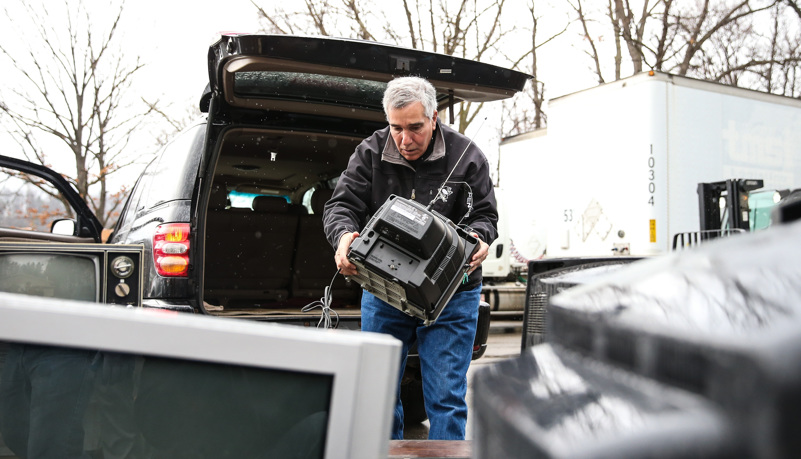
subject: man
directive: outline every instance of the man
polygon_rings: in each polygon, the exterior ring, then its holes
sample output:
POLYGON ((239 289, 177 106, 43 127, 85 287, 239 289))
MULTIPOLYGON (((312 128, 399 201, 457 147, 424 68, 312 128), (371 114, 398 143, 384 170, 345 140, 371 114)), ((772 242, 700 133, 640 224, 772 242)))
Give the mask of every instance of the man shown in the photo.
MULTIPOLYGON (((426 328, 419 319, 407 315, 365 291, 362 295, 361 312, 363 330, 390 334, 403 342, 401 365, 403 370, 409 347, 416 339, 418 343, 426 411, 430 421, 429 439, 464 439, 467 414, 465 398, 467 386, 466 374, 471 360, 481 289, 481 264, 488 254, 488 246, 497 236, 497 217, 496 203, 487 160, 481 151, 464 136, 438 122, 435 89, 426 80, 416 77, 403 77, 390 81, 384 95, 383 104, 389 126, 376 132, 357 147, 324 210, 324 221, 327 238, 336 249, 335 260, 343 275, 356 275, 356 267, 347 260, 348 248, 369 219, 392 194, 411 199, 427 205, 436 197, 441 186, 443 190, 432 209, 457 223, 467 215, 462 224, 480 240, 480 248, 471 260, 467 279, 459 288, 434 324, 426 328)), ((399 381, 392 439, 403 439, 403 417, 399 381)))

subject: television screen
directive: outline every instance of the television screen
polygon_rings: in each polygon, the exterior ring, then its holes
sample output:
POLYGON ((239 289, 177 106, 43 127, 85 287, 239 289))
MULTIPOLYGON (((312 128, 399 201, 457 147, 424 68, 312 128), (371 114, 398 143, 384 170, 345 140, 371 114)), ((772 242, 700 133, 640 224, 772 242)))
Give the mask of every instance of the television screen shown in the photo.
POLYGON ((292 457, 316 459, 324 457, 334 375, 120 353, 109 353, 66 347, 0 342, 0 433, 4 444, 1 448, 19 457, 145 457, 198 458, 292 457))
POLYGON ((0 291, 38 296, 96 302, 99 298, 100 286, 98 257, 94 255, 59 253, 40 253, 23 252, 19 253, 0 253, 0 291))
POLYGON ((323 330, 144 309, 97 307, 89 303, 0 292, 0 457, 262 458, 368 458, 387 457, 400 359, 400 341, 386 335, 346 330, 323 330))

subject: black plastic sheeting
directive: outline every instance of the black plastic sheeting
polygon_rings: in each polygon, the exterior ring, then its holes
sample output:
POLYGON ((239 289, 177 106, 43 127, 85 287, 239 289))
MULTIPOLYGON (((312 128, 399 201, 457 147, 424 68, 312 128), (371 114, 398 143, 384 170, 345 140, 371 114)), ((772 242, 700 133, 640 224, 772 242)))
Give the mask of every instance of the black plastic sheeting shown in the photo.
POLYGON ((474 380, 474 457, 801 457, 801 262, 801 221, 758 233, 739 235, 690 250, 632 264, 588 285, 580 285, 551 298, 548 308, 549 343, 530 347, 521 356, 476 373, 474 380))

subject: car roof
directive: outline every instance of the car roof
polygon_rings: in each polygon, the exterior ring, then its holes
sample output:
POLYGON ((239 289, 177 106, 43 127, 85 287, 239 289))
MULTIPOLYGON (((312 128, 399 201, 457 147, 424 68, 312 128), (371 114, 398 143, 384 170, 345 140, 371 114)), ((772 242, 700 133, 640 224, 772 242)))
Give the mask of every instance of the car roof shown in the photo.
POLYGON ((384 121, 382 98, 387 82, 398 76, 420 76, 431 82, 437 90, 440 109, 461 101, 486 102, 508 98, 520 91, 531 76, 524 73, 462 58, 368 41, 323 37, 307 37, 283 35, 225 35, 210 47, 208 56, 209 86, 201 101, 201 111, 207 111, 211 93, 220 95, 214 109, 215 113, 241 110, 282 111, 374 121, 384 121))

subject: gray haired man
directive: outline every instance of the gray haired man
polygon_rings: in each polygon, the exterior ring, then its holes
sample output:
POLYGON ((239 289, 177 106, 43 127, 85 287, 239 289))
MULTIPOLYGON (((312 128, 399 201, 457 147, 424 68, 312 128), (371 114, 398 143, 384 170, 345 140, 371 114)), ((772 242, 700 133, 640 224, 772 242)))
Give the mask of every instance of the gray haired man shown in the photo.
MULTIPOLYGON (((417 341, 420 360, 426 411, 430 421, 429 439, 464 439, 467 414, 465 398, 467 387, 466 373, 471 360, 481 289, 481 264, 487 256, 489 244, 497 237, 497 208, 487 158, 468 138, 438 121, 435 87, 423 78, 403 77, 392 80, 385 91, 383 103, 389 126, 375 132, 357 147, 324 210, 325 235, 336 250, 335 261, 344 276, 356 274, 356 267, 347 260, 348 248, 369 219, 393 193, 427 205, 434 199, 442 185, 445 192, 434 204, 433 210, 463 226, 480 240, 480 248, 470 261, 469 274, 434 324, 427 327, 418 319, 407 315, 364 290, 361 303, 362 330, 390 334, 402 341, 402 371, 410 345, 417 341)), ((403 410, 401 405, 399 380, 392 439, 403 439, 403 410)))

